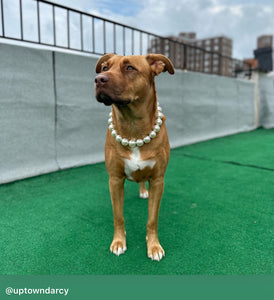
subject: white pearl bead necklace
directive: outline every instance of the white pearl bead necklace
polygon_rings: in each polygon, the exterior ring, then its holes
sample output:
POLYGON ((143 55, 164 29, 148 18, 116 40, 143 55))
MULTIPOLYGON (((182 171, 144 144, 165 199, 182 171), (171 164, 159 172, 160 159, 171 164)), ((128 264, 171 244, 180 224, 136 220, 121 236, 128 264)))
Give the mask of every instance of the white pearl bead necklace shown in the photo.
POLYGON ((122 144, 125 147, 129 145, 132 148, 136 147, 140 147, 151 142, 151 140, 155 138, 160 130, 160 126, 162 125, 162 117, 163 119, 162 109, 159 105, 159 103, 157 103, 157 116, 156 123, 153 128, 151 132, 144 138, 135 140, 136 139, 131 139, 129 140, 120 136, 116 131, 114 128, 112 116, 112 112, 109 113, 108 126, 109 130, 111 131, 111 135, 115 138, 117 142, 122 144))

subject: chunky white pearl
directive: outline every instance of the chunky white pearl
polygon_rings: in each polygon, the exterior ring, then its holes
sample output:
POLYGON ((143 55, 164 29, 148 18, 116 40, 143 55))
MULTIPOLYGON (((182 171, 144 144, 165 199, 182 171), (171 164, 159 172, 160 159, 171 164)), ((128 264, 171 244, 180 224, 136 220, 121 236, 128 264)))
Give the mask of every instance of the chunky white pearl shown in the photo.
POLYGON ((119 142, 123 141, 122 140, 122 137, 119 135, 116 136, 116 141, 119 142))
POLYGON ((151 131, 150 135, 149 133, 150 138, 155 138, 156 136, 156 132, 155 131, 151 131))
POLYGON ((111 133, 112 136, 115 137, 117 136, 117 133, 114 129, 111 133))
POLYGON ((139 147, 143 146, 144 142, 143 140, 139 139, 138 139, 136 143, 138 147, 139 145, 139 147))
POLYGON ((108 128, 109 128, 110 132, 111 131, 115 128, 113 128, 113 124, 110 124, 108 128))
POLYGON ((129 145, 132 149, 133 148, 136 146, 136 142, 132 140, 129 141, 129 145))
POLYGON ((152 139, 148 136, 147 136, 143 139, 144 143, 149 143, 151 140, 152 139))
POLYGON ((156 122, 158 125, 162 125, 162 121, 159 117, 156 122))
POLYGON ((112 112, 110 112, 109 115, 110 118, 112 116, 112 112))
POLYGON ((160 130, 160 126, 158 124, 154 126, 154 130, 155 132, 159 132, 160 130))
POLYGON ((163 115, 159 110, 158 114, 158 118, 162 119, 163 117, 163 115))
POLYGON ((121 143, 122 143, 123 146, 127 146, 129 142, 128 141, 126 138, 123 138, 121 143))
POLYGON ((108 123, 109 125, 112 124, 112 118, 111 116, 108 120, 108 123))
POLYGON ((157 107, 158 111, 162 112, 162 108, 158 105, 158 109, 157 107))

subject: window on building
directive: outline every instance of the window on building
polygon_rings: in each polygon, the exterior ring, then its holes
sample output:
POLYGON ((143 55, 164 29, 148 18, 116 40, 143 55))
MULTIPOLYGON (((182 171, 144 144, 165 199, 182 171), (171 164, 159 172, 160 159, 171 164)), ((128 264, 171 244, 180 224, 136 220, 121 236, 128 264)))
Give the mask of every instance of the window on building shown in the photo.
POLYGON ((204 60, 209 60, 211 58, 211 54, 209 53, 205 53, 204 58, 206 59, 204 60))

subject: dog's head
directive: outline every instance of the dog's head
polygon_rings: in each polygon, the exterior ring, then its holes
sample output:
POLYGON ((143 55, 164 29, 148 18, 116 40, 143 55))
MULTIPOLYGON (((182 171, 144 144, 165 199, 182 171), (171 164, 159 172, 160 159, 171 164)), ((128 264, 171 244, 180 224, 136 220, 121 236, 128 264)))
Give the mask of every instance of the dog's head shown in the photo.
POLYGON ((162 54, 156 54, 124 56, 112 54, 106 54, 99 59, 96 66, 96 73, 101 73, 95 77, 95 95, 97 100, 107 105, 115 104, 120 105, 126 105, 132 102, 140 99, 144 99, 151 89, 151 87, 154 82, 154 77, 161 73, 167 71, 171 74, 174 74, 174 68, 170 60, 162 54))

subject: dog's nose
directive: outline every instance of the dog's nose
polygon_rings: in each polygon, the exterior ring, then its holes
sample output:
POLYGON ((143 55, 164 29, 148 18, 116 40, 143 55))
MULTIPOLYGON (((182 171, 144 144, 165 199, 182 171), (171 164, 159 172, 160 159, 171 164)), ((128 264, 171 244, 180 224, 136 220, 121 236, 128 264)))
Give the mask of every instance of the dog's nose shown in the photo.
POLYGON ((98 86, 102 85, 109 81, 109 77, 106 75, 101 75, 101 74, 95 77, 95 84, 98 86))

